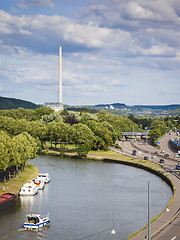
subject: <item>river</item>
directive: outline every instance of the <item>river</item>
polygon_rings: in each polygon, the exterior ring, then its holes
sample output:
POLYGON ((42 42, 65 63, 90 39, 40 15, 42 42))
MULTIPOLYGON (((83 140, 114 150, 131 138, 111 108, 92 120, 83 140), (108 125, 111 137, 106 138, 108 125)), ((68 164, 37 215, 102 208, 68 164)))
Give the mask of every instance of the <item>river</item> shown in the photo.
POLYGON ((129 234, 143 227, 147 224, 147 195, 148 181, 150 182, 151 196, 151 218, 159 214, 167 205, 172 195, 170 187, 162 180, 158 177, 144 170, 120 164, 78 160, 49 156, 40 156, 40 157, 29 161, 34 165, 42 172, 48 172, 51 178, 51 182, 45 186, 44 190, 39 191, 38 195, 29 197, 20 197, 18 201, 18 208, 0 216, 0 239, 17 240, 46 240, 44 239, 53 240, 107 240, 111 239, 126 240, 129 234), (30 213, 40 213, 45 216, 49 213, 51 222, 50 227, 42 229, 39 231, 23 230, 23 225, 25 216, 30 213), (113 228, 117 234, 110 234, 113 228))

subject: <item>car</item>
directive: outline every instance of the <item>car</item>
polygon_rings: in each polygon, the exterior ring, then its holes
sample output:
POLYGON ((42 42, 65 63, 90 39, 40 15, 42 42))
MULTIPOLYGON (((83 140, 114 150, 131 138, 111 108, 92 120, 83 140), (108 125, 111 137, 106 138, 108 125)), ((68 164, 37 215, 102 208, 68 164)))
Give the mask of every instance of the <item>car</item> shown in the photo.
POLYGON ((137 152, 132 152, 132 156, 133 154, 135 157, 136 153, 137 152))
POLYGON ((179 170, 180 170, 180 164, 179 162, 176 166, 176 169, 179 170))
POLYGON ((132 151, 136 153, 136 150, 135 149, 132 151))
POLYGON ((175 156, 176 157, 180 157, 180 153, 175 153, 174 157, 175 156))
POLYGON ((163 150, 161 150, 161 153, 165 153, 165 151, 163 150))
POLYGON ((165 158, 169 157, 169 154, 167 153, 165 154, 164 155, 165 158))
POLYGON ((144 160, 148 160, 148 156, 144 156, 144 160))
POLYGON ((160 159, 159 162, 160 163, 164 163, 164 159, 160 159))
POLYGON ((156 155, 152 155, 152 158, 156 158, 156 155))

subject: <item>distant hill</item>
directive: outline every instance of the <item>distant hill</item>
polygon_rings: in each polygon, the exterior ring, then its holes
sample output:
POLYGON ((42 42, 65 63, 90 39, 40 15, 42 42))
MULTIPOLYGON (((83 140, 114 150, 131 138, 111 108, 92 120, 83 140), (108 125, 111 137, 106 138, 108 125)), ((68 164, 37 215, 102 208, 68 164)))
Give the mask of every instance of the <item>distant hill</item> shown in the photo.
POLYGON ((109 107, 110 109, 110 106, 114 106, 112 107, 117 108, 119 109, 129 107, 123 103, 114 103, 112 104, 100 104, 93 106, 96 107, 109 107))
POLYGON ((23 100, 12 98, 0 97, 0 108, 1 110, 8 109, 16 109, 21 107, 25 109, 35 109, 39 107, 40 107, 40 106, 31 102, 23 100))
POLYGON ((178 109, 180 109, 180 104, 163 105, 136 105, 130 106, 126 105, 123 103, 114 103, 110 104, 102 104, 94 105, 94 107, 102 107, 100 108, 104 107, 104 108, 106 107, 111 108, 109 107, 114 107, 116 109, 121 109, 126 108, 134 110, 133 109, 139 110, 142 109, 161 110, 170 111, 178 109))
POLYGON ((180 104, 172 104, 170 105, 135 105, 131 107, 135 108, 139 108, 141 109, 143 108, 155 110, 165 110, 169 111, 178 109, 180 108, 180 104))

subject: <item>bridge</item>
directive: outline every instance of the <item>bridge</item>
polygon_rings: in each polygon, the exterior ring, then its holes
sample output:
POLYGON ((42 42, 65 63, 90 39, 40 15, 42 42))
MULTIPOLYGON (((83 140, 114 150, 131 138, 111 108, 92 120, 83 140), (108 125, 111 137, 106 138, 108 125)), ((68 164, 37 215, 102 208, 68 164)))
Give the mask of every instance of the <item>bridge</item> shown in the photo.
POLYGON ((134 132, 122 132, 122 136, 139 136, 143 137, 144 136, 148 136, 149 134, 149 132, 148 131, 142 132, 136 132, 132 131, 134 132))

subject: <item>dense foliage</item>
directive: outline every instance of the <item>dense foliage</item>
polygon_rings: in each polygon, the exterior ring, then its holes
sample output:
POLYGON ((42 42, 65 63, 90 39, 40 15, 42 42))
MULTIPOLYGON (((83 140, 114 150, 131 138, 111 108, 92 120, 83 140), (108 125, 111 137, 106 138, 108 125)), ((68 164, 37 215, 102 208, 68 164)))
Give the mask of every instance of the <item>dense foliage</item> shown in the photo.
MULTIPOLYGON (((55 146, 61 142, 60 149, 61 152, 65 151, 64 143, 72 143, 76 146, 78 155, 81 157, 86 156, 91 149, 100 150, 107 150, 110 145, 114 144, 116 140, 122 138, 122 131, 136 131, 146 129, 150 130, 149 134, 151 139, 151 144, 156 144, 158 138, 164 134, 169 129, 174 129, 174 127, 179 128, 179 117, 164 118, 160 117, 135 117, 131 114, 128 118, 123 116, 110 114, 104 110, 97 113, 85 112, 85 110, 80 112, 74 111, 69 111, 65 108, 63 111, 55 112, 49 108, 44 107, 33 110, 20 108, 15 110, 0 110, 0 130, 4 130, 2 136, 6 136, 1 138, 1 144, 5 145, 3 141, 12 142, 20 138, 26 137, 28 141, 40 141, 42 150, 47 144, 50 146, 55 146)), ((7 149, 2 148, 5 156, 7 149)), ((31 149, 34 154, 36 150, 31 149)), ((17 154, 17 159, 20 157, 17 154)), ((4 168, 3 163, 1 168, 4 168)), ((3 157, 0 161, 3 161, 3 157)))
POLYGON ((24 165, 25 162, 29 159, 31 159, 35 157, 38 150, 38 144, 36 140, 29 134, 25 132, 23 132, 17 135, 11 136, 3 131, 1 129, 0 134, 0 170, 5 170, 9 167, 13 166, 17 166, 24 165))

